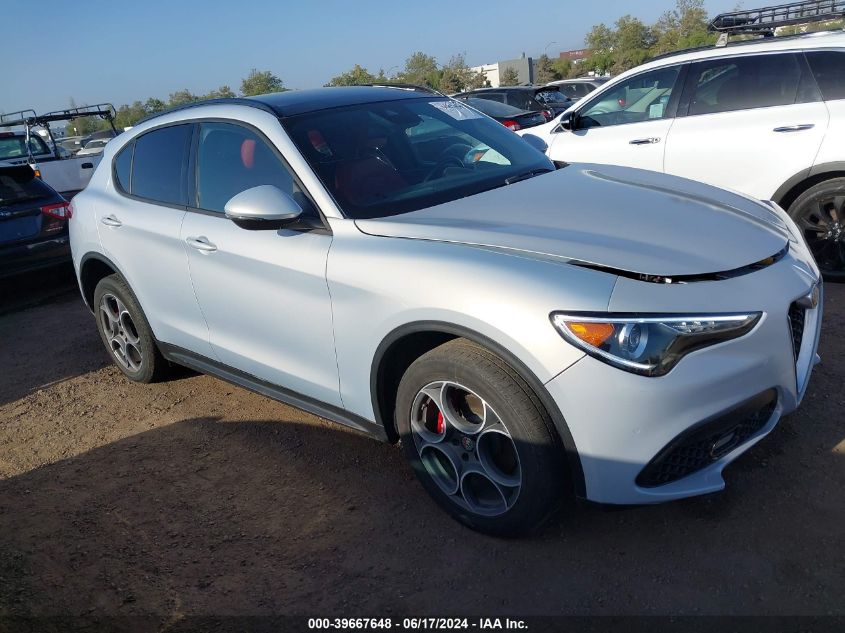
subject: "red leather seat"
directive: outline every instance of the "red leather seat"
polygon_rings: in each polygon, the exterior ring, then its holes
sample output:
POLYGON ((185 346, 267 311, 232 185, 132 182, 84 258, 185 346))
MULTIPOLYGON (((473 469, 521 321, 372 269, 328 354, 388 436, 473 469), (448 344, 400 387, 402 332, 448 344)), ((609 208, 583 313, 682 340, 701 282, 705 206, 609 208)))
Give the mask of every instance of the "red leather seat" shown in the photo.
POLYGON ((355 160, 339 165, 335 172, 335 188, 338 195, 352 204, 359 206, 375 200, 381 199, 402 188, 407 187, 408 183, 398 171, 384 160, 374 156, 355 160))

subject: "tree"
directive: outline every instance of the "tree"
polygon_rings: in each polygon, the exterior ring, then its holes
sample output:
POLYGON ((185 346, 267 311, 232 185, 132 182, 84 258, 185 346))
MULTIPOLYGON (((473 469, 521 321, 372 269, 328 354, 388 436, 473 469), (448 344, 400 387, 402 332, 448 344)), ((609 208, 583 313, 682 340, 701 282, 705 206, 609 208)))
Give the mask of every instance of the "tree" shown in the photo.
POLYGON ((176 107, 197 101, 201 98, 192 93, 187 89, 183 89, 170 94, 168 103, 169 107, 176 107))
POLYGON ((157 98, 151 97, 144 103, 144 108, 147 114, 153 114, 166 110, 167 106, 163 100, 157 98))
POLYGON ((281 79, 270 71, 259 71, 253 67, 247 77, 242 80, 240 93, 244 96, 252 96, 271 93, 282 92, 286 90, 281 79))
MULTIPOLYGON (((363 85, 377 83, 383 81, 373 75, 365 68, 356 63, 351 70, 334 77, 325 85, 328 86, 340 86, 363 85)), ((380 76, 383 76, 383 71, 380 70, 380 76)))
POLYGON ((204 99, 231 98, 237 97, 236 95, 228 85, 223 85, 218 88, 211 91, 202 97, 204 99))
POLYGON ((535 66, 535 83, 540 84, 546 84, 552 81, 563 78, 562 76, 556 69, 554 64, 546 54, 542 54, 538 59, 535 66))
POLYGON ((440 83, 441 73, 439 69, 435 58, 419 51, 412 54, 406 61, 404 70, 398 75, 397 80, 400 82, 428 86, 437 89, 440 83))
POLYGON ((486 82, 486 78, 484 74, 480 72, 472 70, 466 63, 464 54, 460 53, 452 56, 447 64, 443 66, 441 72, 439 89, 447 93, 452 93, 479 88, 484 86, 486 82))
POLYGON ((641 64, 650 57, 649 50, 654 44, 653 31, 640 20, 629 15, 625 15, 617 20, 613 34, 613 46, 612 50, 614 63, 611 70, 617 74, 641 64))
POLYGON ((135 125, 141 119, 149 114, 144 104, 140 101, 136 101, 129 105, 125 104, 119 107, 114 121, 114 125, 118 130, 135 125))
POLYGON ((567 78, 573 74, 575 66, 571 60, 560 58, 552 61, 552 64, 554 72, 558 78, 567 78))
POLYGON ((603 23, 592 27, 585 39, 585 43, 590 52, 589 58, 584 62, 586 70, 592 70, 599 74, 604 74, 610 70, 614 63, 613 53, 615 40, 615 35, 613 31, 603 23))
POLYGON ((518 72, 513 66, 509 66, 501 73, 499 82, 501 86, 515 86, 519 84, 519 77, 518 72))

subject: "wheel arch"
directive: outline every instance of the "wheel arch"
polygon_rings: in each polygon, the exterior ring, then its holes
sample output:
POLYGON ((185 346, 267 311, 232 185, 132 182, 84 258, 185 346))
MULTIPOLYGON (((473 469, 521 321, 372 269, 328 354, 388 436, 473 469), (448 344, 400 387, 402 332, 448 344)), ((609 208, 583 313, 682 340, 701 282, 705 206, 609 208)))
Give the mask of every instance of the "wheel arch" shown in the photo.
POLYGON ((506 348, 488 337, 465 327, 438 321, 419 321, 402 325, 390 332, 378 346, 372 362, 370 382, 372 403, 376 421, 383 426, 390 441, 396 442, 399 438, 393 417, 397 389, 402 376, 411 363, 425 353, 452 339, 463 338, 473 342, 498 355, 513 368, 535 393, 552 419, 563 447, 575 494, 579 497, 586 497, 586 488, 583 469, 574 440, 562 414, 544 385, 522 361, 506 348))
POLYGON ((117 273, 125 278, 117 266, 108 258, 100 253, 91 252, 84 255, 81 259, 79 269, 79 281, 83 299, 90 310, 94 312, 94 292, 96 287, 100 280, 109 275, 117 273))
POLYGON ((845 161, 835 161, 814 166, 809 170, 803 170, 786 181, 772 196, 772 200, 788 211, 789 206, 804 192, 811 187, 830 179, 841 177, 845 177, 845 161))

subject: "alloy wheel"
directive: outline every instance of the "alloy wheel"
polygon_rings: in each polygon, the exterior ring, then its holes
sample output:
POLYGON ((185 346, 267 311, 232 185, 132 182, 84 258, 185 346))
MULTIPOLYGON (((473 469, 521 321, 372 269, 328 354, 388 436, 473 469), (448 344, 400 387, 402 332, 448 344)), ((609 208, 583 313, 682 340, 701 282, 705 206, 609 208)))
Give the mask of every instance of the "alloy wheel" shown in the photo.
POLYGON ((845 274, 845 191, 822 192, 810 199, 799 209, 795 219, 798 226, 803 233, 810 249, 821 271, 827 275, 840 276, 845 274))
POLYGON ((519 494, 522 483, 522 473, 515 443, 503 421, 486 401, 465 386, 452 381, 437 381, 428 384, 419 391, 413 401, 411 413, 411 434, 422 464, 433 481, 454 503, 475 514, 489 517, 504 514, 513 506, 519 494))
POLYGON ((112 294, 106 292, 101 298, 99 308, 99 315, 100 323, 109 347, 118 363, 126 369, 132 372, 139 371, 143 362, 139 336, 133 320, 125 305, 119 298, 112 294))

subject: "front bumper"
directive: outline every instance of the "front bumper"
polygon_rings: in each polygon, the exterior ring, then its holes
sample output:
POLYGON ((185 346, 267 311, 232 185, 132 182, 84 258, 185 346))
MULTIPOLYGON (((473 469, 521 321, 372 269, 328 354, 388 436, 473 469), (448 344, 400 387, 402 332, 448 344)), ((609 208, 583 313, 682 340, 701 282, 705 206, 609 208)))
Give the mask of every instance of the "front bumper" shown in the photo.
POLYGON ((762 271, 727 280, 663 286, 620 278, 611 300, 610 311, 671 313, 763 311, 762 319, 748 335, 689 354, 664 377, 646 377, 624 372, 587 355, 545 385, 559 406, 576 445, 584 474, 586 498, 600 503, 621 504, 655 503, 719 491, 725 486, 721 470, 773 429, 781 416, 795 409, 804 395, 813 365, 818 361, 817 350, 823 303, 805 309, 799 349, 793 353, 793 333, 788 314, 791 304, 811 294, 819 276, 800 250, 762 271), (684 450, 671 456, 672 467, 684 467, 655 477, 654 461, 680 446, 684 450), (712 452, 705 448, 705 437, 719 443, 712 452))

